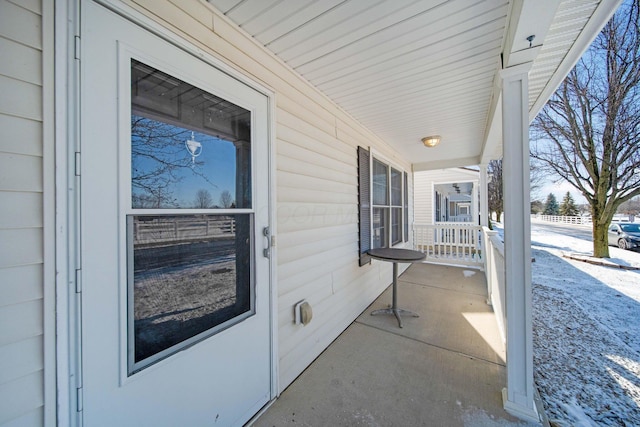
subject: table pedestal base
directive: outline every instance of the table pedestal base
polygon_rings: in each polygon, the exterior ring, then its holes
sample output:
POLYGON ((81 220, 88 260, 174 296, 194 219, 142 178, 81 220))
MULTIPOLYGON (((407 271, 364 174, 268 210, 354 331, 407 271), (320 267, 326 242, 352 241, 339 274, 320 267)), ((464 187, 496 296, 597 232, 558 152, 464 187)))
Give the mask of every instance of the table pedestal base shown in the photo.
POLYGON ((384 314, 393 314, 397 319, 399 327, 403 328, 401 315, 406 315, 416 317, 420 316, 412 311, 398 308, 398 262, 414 262, 419 261, 425 258, 424 254, 417 251, 402 249, 379 248, 377 249, 372 249, 368 251, 369 255, 373 258, 394 263, 393 264, 392 299, 392 303, 388 308, 371 311, 371 315, 384 314))
POLYGON ((402 321, 400 315, 406 315, 414 317, 418 317, 420 316, 416 313, 405 309, 389 307, 390 308, 375 310, 371 312, 371 315, 386 314, 390 315, 394 315, 397 319, 400 328, 403 328, 402 321))

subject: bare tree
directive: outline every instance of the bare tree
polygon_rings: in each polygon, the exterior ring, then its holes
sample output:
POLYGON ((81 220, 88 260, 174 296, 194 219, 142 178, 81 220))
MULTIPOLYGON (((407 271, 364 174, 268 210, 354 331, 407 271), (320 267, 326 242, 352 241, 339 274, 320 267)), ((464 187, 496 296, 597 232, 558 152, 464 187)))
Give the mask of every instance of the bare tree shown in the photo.
POLYGON ((570 183, 586 198, 590 206, 593 225, 593 254, 597 257, 608 257, 607 228, 620 204, 640 194, 640 151, 638 147, 640 132, 640 59, 639 0, 627 0, 611 19, 532 124, 535 138, 531 148, 531 156, 538 161, 541 167, 570 183))
POLYGON ((545 180, 548 176, 548 173, 541 169, 537 163, 533 162, 530 165, 530 192, 531 198, 535 198, 539 197, 539 193, 543 186, 545 180))
POLYGON ((211 194, 208 190, 204 189, 199 189, 196 193, 194 204, 194 208, 198 208, 205 209, 213 207, 213 199, 211 194))
POLYGON ((182 153, 184 141, 187 134, 186 130, 157 121, 138 116, 132 116, 131 129, 132 189, 134 193, 134 207, 136 202, 153 203, 157 208, 175 205, 171 188, 173 184, 180 181, 180 177, 176 174, 177 170, 188 165, 187 156, 182 153))
POLYGON ((222 208, 228 208, 232 207, 233 203, 234 203, 233 198, 231 194, 228 190, 225 190, 221 192, 219 201, 222 208))
POLYGON ((490 217, 492 212, 496 214, 496 221, 500 223, 503 210, 503 191, 502 168, 502 160, 491 160, 488 165, 487 169, 488 175, 487 189, 488 193, 488 208, 490 212, 490 217))

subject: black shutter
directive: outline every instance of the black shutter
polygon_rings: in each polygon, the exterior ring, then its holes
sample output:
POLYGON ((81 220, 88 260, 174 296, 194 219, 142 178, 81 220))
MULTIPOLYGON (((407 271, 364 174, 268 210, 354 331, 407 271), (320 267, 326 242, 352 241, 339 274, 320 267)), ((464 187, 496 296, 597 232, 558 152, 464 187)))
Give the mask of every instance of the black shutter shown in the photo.
POLYGON ((370 249, 371 241, 371 236, 370 232, 371 228, 370 193, 370 152, 362 147, 358 147, 357 153, 358 155, 358 178, 359 208, 359 265, 361 266, 371 262, 371 258, 366 252, 370 249))
POLYGON ((409 218, 408 211, 409 213, 408 192, 408 176, 407 172, 404 172, 404 200, 403 204, 404 210, 404 242, 407 242, 409 239, 409 218))

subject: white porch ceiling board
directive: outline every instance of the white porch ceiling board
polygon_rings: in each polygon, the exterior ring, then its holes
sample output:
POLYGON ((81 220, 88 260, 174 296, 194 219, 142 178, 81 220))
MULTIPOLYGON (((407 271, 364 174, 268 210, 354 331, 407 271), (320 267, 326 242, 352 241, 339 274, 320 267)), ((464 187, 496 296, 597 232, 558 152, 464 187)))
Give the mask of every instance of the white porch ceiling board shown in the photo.
MULTIPOLYGON (((258 41, 267 46, 274 41, 294 31, 306 23, 331 10, 346 0, 324 0, 320 1, 316 0, 310 3, 302 2, 304 6, 302 8, 297 0, 284 0, 284 2, 292 13, 285 13, 283 17, 277 20, 271 21, 264 19, 256 22, 256 24, 265 28, 259 32, 251 33, 258 41)), ((262 0, 247 0, 248 3, 254 3, 259 4, 262 0)), ((212 0, 211 3, 215 5, 217 0, 212 0)))
POLYGON ((529 74, 529 108, 533 106, 569 50, 573 45, 587 22, 599 4, 600 0, 583 0, 579 2, 564 0, 559 6, 555 18, 550 27, 539 54, 529 74))
POLYGON ((509 38, 514 34, 535 31, 542 46, 526 53, 534 60, 529 79, 530 106, 549 94, 549 80, 557 78, 559 69, 600 3, 610 3, 620 0, 562 0, 553 2, 554 16, 547 10, 532 14, 531 10, 538 12, 536 0, 523 0, 528 12, 514 21, 514 0, 207 0, 257 41, 271 51, 358 121, 392 146, 403 156, 418 165, 434 165, 440 160, 447 164, 456 164, 480 158, 489 129, 491 109, 499 90, 500 55, 506 49, 515 54, 526 50, 523 37, 509 38), (442 134, 442 143, 434 149, 425 149, 419 139, 430 134, 442 134))
MULTIPOLYGON (((425 112, 424 119, 416 123, 411 116, 397 117, 397 125, 402 125, 405 131, 409 131, 423 129, 427 130, 432 129, 432 133, 438 133, 437 129, 445 123, 459 123, 464 122, 465 126, 460 126, 461 129, 464 129, 471 117, 476 118, 481 118, 486 119, 483 111, 474 110, 466 110, 462 113, 458 113, 460 107, 456 105, 451 105, 444 108, 442 112, 425 112)), ((372 130, 387 135, 389 126, 388 122, 380 120, 381 121, 372 120, 372 130)), ((448 130, 453 134, 453 129, 448 130)))
POLYGON ((227 13, 235 6, 243 2, 236 0, 217 0, 215 3, 216 7, 222 12, 226 14, 227 13))
POLYGON ((425 62, 431 59, 430 55, 439 54, 451 55, 467 48, 469 42, 475 47, 496 38, 501 40, 497 43, 500 49, 505 17, 498 11, 494 11, 473 18, 466 22, 469 26, 458 24, 453 20, 445 19, 429 27, 422 26, 411 32, 385 39, 383 34, 372 35, 369 39, 348 45, 321 58, 314 65, 318 65, 322 60, 322 67, 310 68, 311 64, 300 67, 300 73, 310 80, 323 84, 342 76, 352 76, 357 78, 360 72, 369 71, 374 67, 382 65, 391 66, 395 64, 406 64, 418 60, 425 62))
MULTIPOLYGON (((235 21, 246 31, 253 35, 257 39, 268 39, 267 34, 267 30, 271 30, 271 34, 275 34, 274 27, 274 23, 278 23, 282 29, 288 28, 287 22, 297 22, 293 17, 301 10, 306 8, 317 0, 298 0, 293 4, 287 1, 279 0, 268 9, 259 14, 247 19, 239 20, 235 21)), ((336 4, 340 0, 335 0, 336 4)), ((248 1, 244 4, 250 4, 248 1)))
POLYGON ((400 100, 393 105, 386 106, 385 102, 361 112, 362 119, 366 121, 375 121, 377 125, 392 125, 394 120, 398 120, 398 116, 412 117, 412 113, 415 109, 420 108, 424 117, 423 120, 429 122, 431 117, 452 113, 452 108, 456 108, 460 115, 466 112, 475 112, 480 111, 486 114, 485 107, 486 103, 486 99, 492 92, 488 89, 480 89, 473 87, 479 83, 483 83, 490 85, 493 79, 489 78, 482 82, 473 82, 469 84, 453 88, 448 92, 445 88, 441 89, 429 98, 423 99, 414 99, 410 97, 400 98, 400 100), (393 117, 388 114, 389 110, 394 112, 393 117))
POLYGON ((352 20, 344 21, 325 32, 320 33, 298 46, 297 52, 288 52, 289 63, 295 67, 300 67, 301 72, 316 69, 327 63, 327 56, 345 47, 366 39, 370 39, 373 33, 383 35, 387 32, 397 30, 410 31, 411 22, 415 16, 425 13, 425 7, 430 8, 436 3, 432 0, 397 0, 393 2, 384 2, 368 5, 367 9, 352 20))
POLYGON ((268 43, 267 46, 275 53, 280 56, 288 62, 308 50, 312 51, 333 38, 343 38, 344 34, 350 33, 352 29, 360 27, 364 23, 368 23, 370 19, 380 19, 382 13, 389 13, 394 9, 390 3, 384 4, 384 0, 352 0, 343 2, 322 14, 306 22, 302 23, 294 30, 268 43))
MULTIPOLYGON (((494 61, 488 61, 484 64, 478 62, 473 69, 465 67, 460 67, 446 76, 438 75, 426 82, 422 74, 409 78, 402 82, 395 82, 377 90, 372 90, 346 97, 336 96, 336 101, 346 109, 350 109, 353 106, 358 106, 363 115, 369 106, 383 104, 390 108, 406 102, 407 98, 412 98, 433 103, 443 98, 435 91, 457 86, 456 82, 460 82, 461 85, 482 83, 481 79, 488 79, 493 81, 496 67, 494 61)), ((444 93, 445 100, 451 95, 444 93)))
MULTIPOLYGON (((416 88, 415 92, 408 91, 404 93, 400 92, 392 97, 383 97, 375 102, 359 108, 360 114, 363 119, 369 118, 378 111, 384 112, 384 116, 388 117, 387 111, 390 109, 400 112, 404 109, 409 111, 413 108, 417 108, 423 105, 431 106, 435 107, 442 106, 454 99, 459 99, 463 103, 468 103, 471 98, 473 93, 481 93, 483 97, 487 93, 486 89, 478 89, 477 86, 481 84, 490 85, 493 81, 493 76, 490 72, 484 75, 471 77, 464 79, 460 79, 458 83, 447 82, 437 87, 428 87, 424 89, 416 88)), ((485 99, 481 104, 484 108, 485 99)))
POLYGON ((485 11, 477 7, 471 7, 467 9, 478 9, 474 15, 472 10, 465 10, 463 6, 458 6, 459 10, 450 10, 443 7, 433 7, 421 12, 419 7, 430 2, 421 1, 410 8, 400 12, 410 12, 413 16, 407 17, 399 12, 380 17, 379 22, 373 21, 359 28, 349 25, 352 30, 341 37, 336 37, 331 30, 321 36, 329 39, 316 50, 309 50, 305 56, 298 58, 291 58, 287 56, 287 60, 293 59, 291 65, 300 66, 301 73, 306 73, 334 65, 336 61, 349 60, 355 54, 363 55, 367 50, 374 50, 379 55, 390 51, 394 52, 399 46, 403 50, 408 50, 407 44, 418 41, 424 44, 444 35, 439 32, 446 30, 449 25, 453 25, 463 19, 468 19, 485 11), (424 22, 431 22, 427 27, 424 22), (465 15, 456 18, 460 14, 465 15))
POLYGON ((243 2, 239 3, 226 13, 227 16, 232 19, 243 27, 249 22, 256 19, 269 10, 274 8, 282 0, 262 0, 259 2, 243 2))
POLYGON ((358 105, 365 106, 370 96, 374 96, 378 93, 388 96, 394 96, 394 92, 404 88, 409 90, 430 87, 439 87, 446 83, 456 81, 459 71, 476 70, 484 71, 489 62, 493 62, 495 72, 497 55, 492 58, 492 50, 485 49, 478 52, 474 50, 448 58, 431 62, 427 59, 425 64, 409 65, 399 69, 390 68, 384 73, 362 76, 360 81, 349 81, 335 87, 326 86, 322 89, 338 103, 347 105, 351 108, 358 105))

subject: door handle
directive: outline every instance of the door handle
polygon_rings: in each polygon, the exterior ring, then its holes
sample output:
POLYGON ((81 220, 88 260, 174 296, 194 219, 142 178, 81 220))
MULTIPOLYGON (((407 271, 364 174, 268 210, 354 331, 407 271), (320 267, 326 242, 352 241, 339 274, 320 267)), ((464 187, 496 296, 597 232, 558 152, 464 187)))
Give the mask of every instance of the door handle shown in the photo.
POLYGON ((266 258, 270 258, 271 240, 270 228, 268 227, 264 227, 263 230, 263 236, 265 237, 266 241, 266 246, 263 250, 263 256, 266 258))

